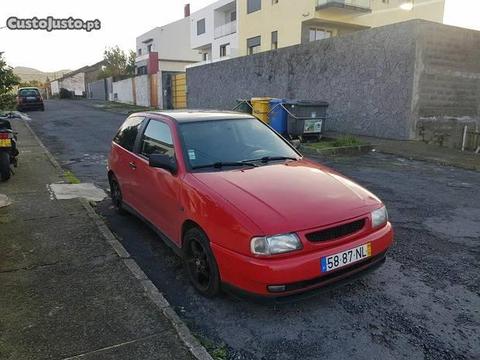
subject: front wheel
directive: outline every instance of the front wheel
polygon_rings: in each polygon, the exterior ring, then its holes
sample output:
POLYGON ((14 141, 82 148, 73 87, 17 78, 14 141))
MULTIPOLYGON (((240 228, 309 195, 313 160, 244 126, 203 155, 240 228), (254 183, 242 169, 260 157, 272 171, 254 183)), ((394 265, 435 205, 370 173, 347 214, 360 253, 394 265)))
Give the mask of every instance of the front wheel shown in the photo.
POLYGON ((120 186, 118 182, 118 181, 114 175, 111 175, 109 180, 110 184, 110 191, 112 203, 114 205, 115 209, 119 214, 123 214, 124 213, 123 206, 123 198, 120 186))
POLYGON ((11 174, 10 159, 10 155, 6 152, 2 151, 1 153, 0 151, 0 177, 1 181, 6 181, 10 179, 11 174))
POLYGON ((220 276, 215 258, 210 248, 208 239, 204 232, 197 228, 192 228, 186 232, 184 239, 184 255, 186 270, 192 284, 198 292, 207 297, 213 297, 219 294, 220 290, 220 276))

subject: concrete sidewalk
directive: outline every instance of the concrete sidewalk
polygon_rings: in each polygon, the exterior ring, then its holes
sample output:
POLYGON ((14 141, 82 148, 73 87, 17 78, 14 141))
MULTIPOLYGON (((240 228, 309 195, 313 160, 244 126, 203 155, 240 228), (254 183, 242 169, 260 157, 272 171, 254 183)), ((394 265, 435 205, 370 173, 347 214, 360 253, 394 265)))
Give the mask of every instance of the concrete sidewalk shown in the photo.
POLYGON ((9 182, 0 183, 0 194, 8 195, 11 205, 0 208, 0 359, 61 359, 70 358, 93 359, 178 359, 211 358, 181 322, 165 300, 95 214, 86 202, 78 200, 53 200, 47 188, 48 184, 64 181, 60 170, 26 124, 21 120, 12 122, 15 130, 19 132, 20 156, 18 169, 9 182))
MULTIPOLYGON (((480 154, 467 151, 463 152, 458 150, 425 143, 420 141, 405 141, 385 139, 356 135, 356 138, 372 145, 375 150, 383 153, 400 156, 408 159, 432 162, 437 164, 457 167, 469 170, 475 170, 480 171, 480 154)), ((335 138, 343 134, 332 132, 328 132, 325 136, 335 138)))

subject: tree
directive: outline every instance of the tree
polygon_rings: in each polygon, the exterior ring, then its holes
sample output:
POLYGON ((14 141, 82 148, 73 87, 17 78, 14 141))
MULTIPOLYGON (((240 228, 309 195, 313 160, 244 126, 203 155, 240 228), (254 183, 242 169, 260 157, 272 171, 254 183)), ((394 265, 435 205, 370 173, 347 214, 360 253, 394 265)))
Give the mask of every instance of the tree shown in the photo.
POLYGON ((133 76, 135 72, 135 52, 131 51, 128 54, 121 50, 118 45, 117 46, 105 49, 104 54, 104 58, 105 64, 99 77, 100 78, 108 78, 106 77, 120 78, 129 76, 133 76))
POLYGON ((8 66, 3 58, 3 53, 0 53, 0 95, 6 94, 11 92, 15 86, 20 83, 20 79, 13 71, 12 67, 8 66))

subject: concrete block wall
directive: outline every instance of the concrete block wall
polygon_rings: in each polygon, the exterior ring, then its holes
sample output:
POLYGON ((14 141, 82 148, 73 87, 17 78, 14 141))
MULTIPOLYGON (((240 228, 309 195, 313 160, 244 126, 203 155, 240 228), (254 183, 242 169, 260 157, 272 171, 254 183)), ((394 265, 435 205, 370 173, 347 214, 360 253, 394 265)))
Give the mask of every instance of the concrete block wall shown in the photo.
POLYGON ((113 101, 117 101, 123 103, 134 104, 133 89, 132 80, 130 77, 129 79, 125 79, 120 81, 115 82, 114 81, 112 85, 113 93, 113 101))
POLYGON ((480 116, 480 32, 422 21, 416 29, 418 41, 417 68, 416 76, 418 76, 418 93, 415 99, 415 108, 419 116, 425 117, 434 116, 480 116))

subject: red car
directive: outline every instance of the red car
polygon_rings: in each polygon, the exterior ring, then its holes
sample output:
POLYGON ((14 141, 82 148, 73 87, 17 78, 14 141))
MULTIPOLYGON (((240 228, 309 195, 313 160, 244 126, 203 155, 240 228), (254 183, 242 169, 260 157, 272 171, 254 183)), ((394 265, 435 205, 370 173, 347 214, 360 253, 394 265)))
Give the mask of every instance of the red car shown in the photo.
POLYGON ((266 124, 247 114, 223 112, 185 111, 181 112, 153 112, 133 114, 124 123, 114 138, 108 162, 108 173, 113 203, 119 210, 126 209, 149 223, 185 261, 187 272, 194 287, 205 296, 215 296, 220 290, 222 285, 255 295, 278 297, 318 287, 382 264, 393 239, 393 231, 384 205, 375 195, 335 171, 302 157, 300 153, 266 124))

